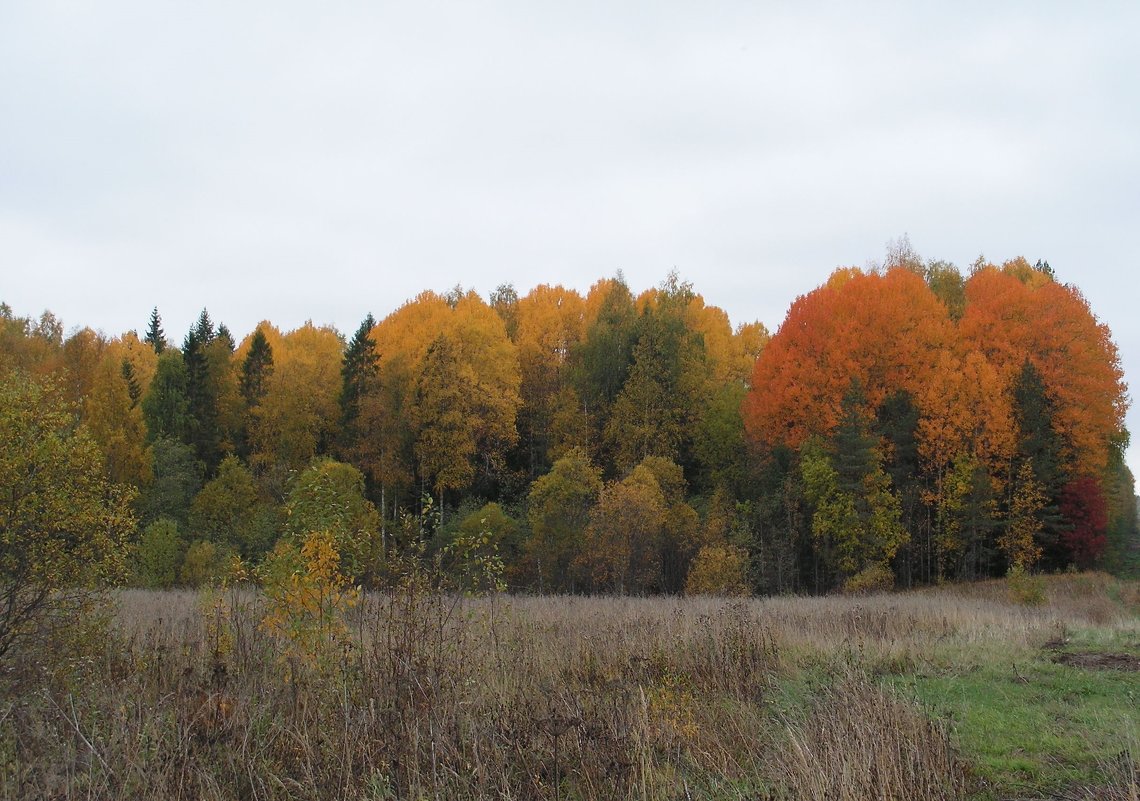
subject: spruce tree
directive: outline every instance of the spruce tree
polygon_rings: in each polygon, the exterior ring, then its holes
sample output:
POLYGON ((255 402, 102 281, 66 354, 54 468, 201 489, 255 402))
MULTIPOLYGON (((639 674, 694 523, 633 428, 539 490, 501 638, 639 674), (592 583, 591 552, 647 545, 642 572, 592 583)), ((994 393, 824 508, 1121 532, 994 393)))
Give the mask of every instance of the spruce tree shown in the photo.
POLYGON ((694 297, 691 286, 671 274, 661 288, 655 305, 644 310, 636 324, 637 337, 632 352, 632 364, 611 410, 603 435, 618 472, 624 475, 646 456, 661 456, 676 461, 692 478, 696 467, 692 448, 694 431, 707 402, 708 366, 703 338, 686 327, 685 314, 694 297))
POLYGON ((161 355, 166 348, 165 335, 161 326, 161 319, 158 312, 157 307, 154 307, 151 314, 148 329, 144 341, 151 345, 156 355, 161 355))
POLYGON ((206 308, 203 308, 192 330, 192 331, 203 346, 211 343, 216 335, 213 323, 206 308))
POLYGON ((252 450, 256 429, 260 413, 259 407, 268 390, 268 380, 274 370, 273 350, 261 327, 257 326, 251 338, 249 349, 241 366, 239 381, 239 391, 244 402, 245 408, 236 437, 238 453, 247 458, 252 450))
POLYGON ((171 349, 159 357, 155 374, 142 401, 142 410, 147 429, 147 439, 150 444, 162 437, 185 442, 189 438, 190 421, 186 369, 182 354, 176 349, 171 349))
POLYGON ((898 390, 886 398, 877 410, 873 431, 881 438, 883 466, 900 501, 903 525, 912 535, 912 540, 904 550, 896 566, 908 584, 913 580, 925 580, 928 576, 931 559, 922 557, 931 553, 934 533, 931 517, 923 503, 924 489, 922 482, 917 433, 919 420, 919 412, 909 392, 898 390))
POLYGON ((369 390, 378 372, 378 356, 371 333, 376 324, 374 317, 370 312, 362 322, 349 343, 344 355, 341 369, 342 387, 339 399, 341 418, 342 445, 350 449, 355 439, 354 424, 359 416, 361 399, 369 390))
POLYGON ((1051 569, 1063 567, 1068 558, 1061 546, 1062 534, 1067 527, 1060 513, 1060 501, 1063 488, 1067 481, 1063 461, 1063 441, 1053 426, 1054 403, 1048 395, 1042 376, 1028 358, 1024 363, 1014 387, 1014 407, 1019 433, 1017 448, 1017 465, 1028 463, 1031 467, 1033 479, 1042 496, 1041 506, 1033 512, 1039 517, 1038 541, 1043 551, 1044 567, 1051 569))
POLYGON ((248 408, 256 407, 267 392, 266 381, 273 371, 273 349, 259 326, 250 340, 250 348, 243 363, 240 384, 240 390, 248 408))
POLYGON ((139 403, 142 393, 141 388, 135 375, 134 369, 131 363, 127 358, 123 358, 121 365, 121 374, 127 385, 132 410, 139 403))
POLYGON ((231 355, 235 350, 235 341, 228 327, 224 324, 219 324, 216 331, 215 340, 219 340, 224 341, 231 355))
POLYGON ((213 324, 207 311, 203 309, 196 323, 186 335, 182 349, 186 370, 188 407, 190 419, 190 425, 187 443, 193 446, 197 457, 207 468, 207 475, 212 475, 220 460, 222 436, 218 421, 217 390, 212 379, 209 356, 209 348, 216 336, 213 324))
POLYGON ((841 402, 840 421, 833 438, 834 465, 838 476, 839 488, 863 502, 865 498, 865 482, 868 475, 875 471, 878 466, 878 456, 875 450, 877 439, 871 432, 868 417, 863 410, 867 399, 862 384, 854 378, 841 402))

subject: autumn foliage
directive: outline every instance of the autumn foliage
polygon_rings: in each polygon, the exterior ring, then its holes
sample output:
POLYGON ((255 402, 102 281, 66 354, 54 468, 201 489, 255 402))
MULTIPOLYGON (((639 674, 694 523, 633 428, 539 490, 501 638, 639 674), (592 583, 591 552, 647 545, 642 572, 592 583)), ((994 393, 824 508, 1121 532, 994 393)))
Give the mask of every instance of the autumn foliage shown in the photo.
POLYGON ((33 321, 0 305, 0 373, 51 381, 61 401, 74 409, 107 481, 137 490, 133 581, 150 586, 212 582, 232 559, 285 566, 336 589, 395 580, 402 559, 443 559, 464 542, 492 544, 510 587, 545 592, 724 593, 877 588, 1120 560, 1136 532, 1131 478, 1122 460, 1127 395, 1116 347, 1078 290, 1021 258, 999 266, 978 262, 965 277, 946 262, 925 263, 903 247, 881 269, 837 269, 825 284, 796 299, 774 337, 759 322, 736 326, 676 275, 636 295, 620 277, 599 280, 586 292, 543 283, 522 296, 506 285, 483 297, 469 289, 422 293, 377 321, 370 314, 351 337, 310 322, 288 332, 265 320, 239 341, 204 310, 180 345, 168 340, 154 309, 146 333, 109 338, 85 328, 69 335, 49 312, 33 321), (344 586, 301 564, 334 563, 344 586))
MULTIPOLYGON (((910 514, 907 527, 915 541, 908 555, 937 564, 937 575, 968 558, 995 569, 994 546, 1008 564, 1029 568, 1045 557, 1056 567, 1069 560, 1088 566, 1102 550, 1107 519, 1100 487, 1114 449, 1124 441, 1125 386, 1115 345, 1076 288, 1056 282, 1050 272, 1019 259, 999 267, 978 264, 963 285, 964 304, 956 315, 936 293, 930 277, 943 273, 899 266, 883 271, 838 270, 825 285, 795 301, 787 318, 756 363, 743 415, 749 438, 761 452, 783 447, 799 451, 811 437, 824 444, 831 460, 845 458, 836 440, 846 391, 853 382, 860 386, 862 413, 880 421, 876 431, 883 454, 910 452, 912 472, 897 475, 889 491, 902 499, 910 485, 930 515, 910 514), (891 428, 883 418, 889 397, 902 395, 915 412, 908 428, 891 428), (961 524, 969 516, 974 542, 961 524), (984 518, 985 541, 978 536, 980 518, 984 518)), ((835 514, 834 501, 814 490, 814 519, 835 514)), ((854 518, 835 527, 847 535, 854 530, 854 518)))
POLYGON ((940 376, 938 356, 951 350, 953 330, 947 313, 919 275, 898 268, 885 274, 838 270, 823 287, 795 300, 783 324, 755 363, 751 382, 753 389, 745 402, 744 413, 750 436, 761 443, 799 448, 809 436, 829 436, 839 423, 841 399, 854 379, 864 387, 868 409, 878 408, 889 394, 901 389, 916 397, 940 376))

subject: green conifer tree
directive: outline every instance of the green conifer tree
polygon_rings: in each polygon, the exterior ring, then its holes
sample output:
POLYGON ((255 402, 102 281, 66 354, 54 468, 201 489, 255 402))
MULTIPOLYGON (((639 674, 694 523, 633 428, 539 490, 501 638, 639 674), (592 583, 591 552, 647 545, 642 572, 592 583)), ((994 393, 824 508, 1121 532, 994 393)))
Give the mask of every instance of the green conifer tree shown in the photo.
POLYGON ((127 386, 132 410, 141 400, 142 391, 135 374, 134 369, 129 359, 123 358, 121 365, 121 374, 127 386))
POLYGON ((342 385, 339 401, 341 412, 341 430, 342 448, 349 449, 355 444, 356 435, 355 424, 360 412, 360 402, 363 396, 371 390, 378 372, 379 359, 371 333, 376 324, 374 317, 369 313, 362 322, 349 343, 344 355, 341 369, 342 385))
MULTIPOLYGON (((1036 532, 1037 544, 1042 550, 1043 567, 1054 570, 1063 567, 1069 560, 1062 545, 1062 534, 1067 526, 1060 513, 1060 501, 1063 488, 1068 481, 1063 462, 1063 441, 1053 426, 1054 404, 1050 398, 1040 373, 1030 361, 1025 360, 1014 387, 1014 407, 1019 434, 1017 446, 1017 463, 1023 467, 1027 461, 1031 466, 1033 478, 1041 498, 1040 509, 1036 511, 1040 526, 1036 532)), ((1010 487, 1022 486, 1026 483, 1021 475, 1010 487)), ((1011 508, 1011 520, 1015 517, 1011 508)), ((1011 506, 1015 503, 1011 495, 1011 506)))
POLYGON ((222 434, 218 418, 218 394, 214 372, 211 368, 211 347, 216 337, 216 331, 207 311, 203 309, 196 323, 187 334, 182 350, 186 368, 188 409, 190 421, 187 443, 193 446, 198 459, 206 466, 207 475, 212 475, 221 459, 222 434))
POLYGON ((274 361, 272 348, 260 326, 252 334, 249 350, 242 364, 240 383, 240 391, 248 409, 259 405, 267 390, 266 383, 274 368, 274 361))
POLYGON ((165 335, 161 326, 161 319, 158 312, 157 307, 153 307, 148 328, 144 341, 151 345, 156 355, 160 355, 165 351, 166 347, 165 335))
POLYGON ((142 401, 143 414, 147 429, 147 440, 152 443, 163 436, 185 442, 189 435, 190 424, 186 369, 182 355, 177 349, 171 349, 159 356, 155 375, 142 401))

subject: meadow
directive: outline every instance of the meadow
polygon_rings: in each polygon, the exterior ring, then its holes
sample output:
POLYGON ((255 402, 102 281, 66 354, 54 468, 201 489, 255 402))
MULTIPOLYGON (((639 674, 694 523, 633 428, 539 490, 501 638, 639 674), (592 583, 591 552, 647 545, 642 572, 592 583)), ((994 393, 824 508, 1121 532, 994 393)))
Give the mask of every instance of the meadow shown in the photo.
POLYGON ((861 596, 726 598, 467 597, 433 592, 429 583, 409 580, 389 594, 372 594, 289 626, 268 626, 265 597, 242 587, 196 591, 120 591, 108 620, 6 664, 0 706, 0 797, 7 799, 679 799, 1137 799, 1140 792, 1140 584, 1091 573, 1045 577, 1037 599, 1003 580, 861 596))

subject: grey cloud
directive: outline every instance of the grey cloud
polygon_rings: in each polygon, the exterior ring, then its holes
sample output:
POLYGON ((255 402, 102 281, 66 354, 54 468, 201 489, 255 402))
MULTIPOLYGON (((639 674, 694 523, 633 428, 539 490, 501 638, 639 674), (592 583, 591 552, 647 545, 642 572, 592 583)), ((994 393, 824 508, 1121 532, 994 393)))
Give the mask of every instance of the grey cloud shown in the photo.
POLYGON ((0 293, 21 314, 50 307, 71 324, 91 324, 112 333, 143 325, 151 305, 161 306, 170 332, 185 331, 202 305, 241 334, 265 316, 288 328, 310 317, 350 331, 367 310, 382 315, 424 288, 561 282, 581 289, 620 268, 637 288, 657 283, 674 266, 737 322, 760 318, 774 330, 791 300, 821 282, 834 267, 878 257, 886 240, 907 231, 921 254, 967 264, 977 256, 1049 258, 1063 279, 1077 282, 1120 343, 1129 374, 1140 364, 1140 326, 1134 313, 1130 254, 1140 178, 1139 54, 1133 41, 1140 14, 1134 3, 959 3, 935 9, 913 4, 659 3, 252 3, 45 2, 0 7, 0 293))

